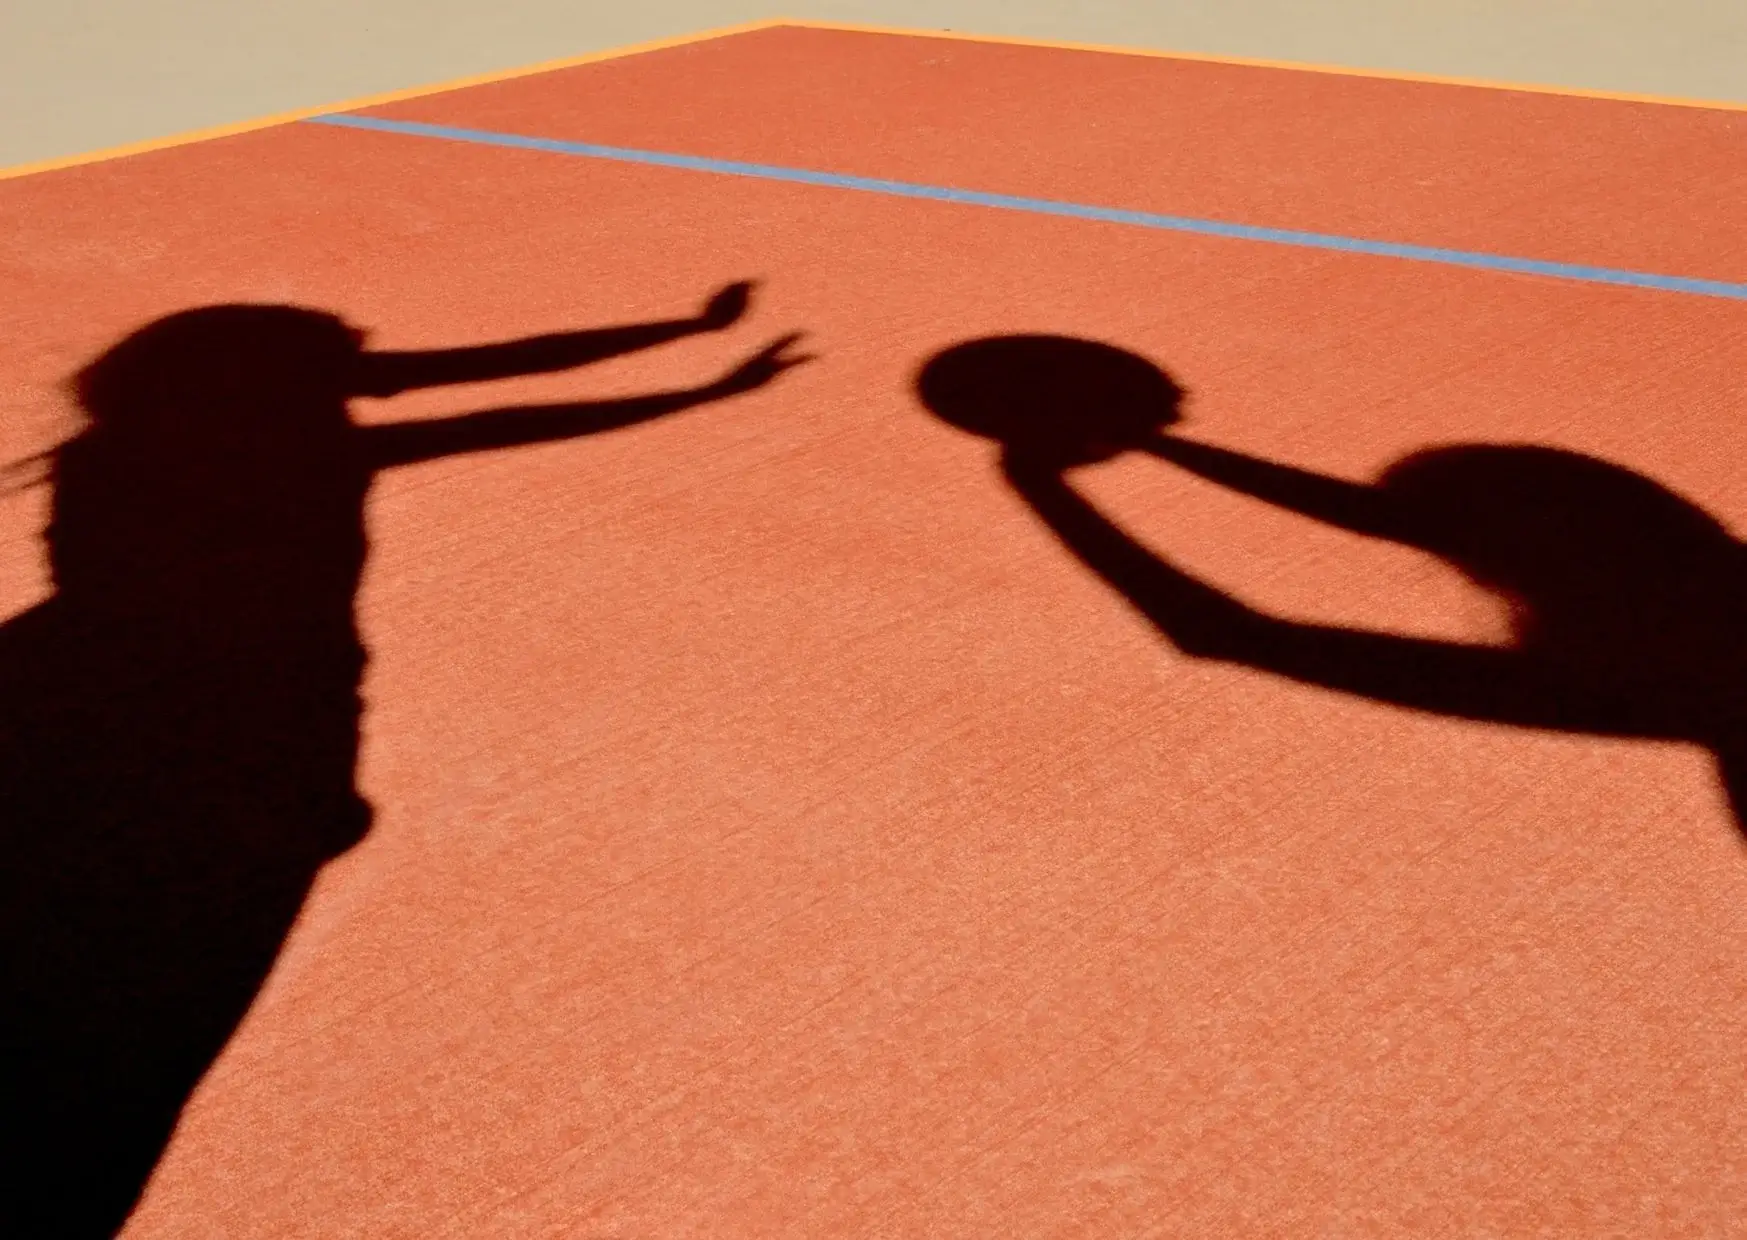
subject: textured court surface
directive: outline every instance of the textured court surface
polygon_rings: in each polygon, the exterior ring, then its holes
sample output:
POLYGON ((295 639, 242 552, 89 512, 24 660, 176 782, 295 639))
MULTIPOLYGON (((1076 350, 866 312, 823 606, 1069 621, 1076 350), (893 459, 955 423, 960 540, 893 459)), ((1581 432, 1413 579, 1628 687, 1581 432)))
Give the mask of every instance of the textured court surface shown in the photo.
MULTIPOLYGON (((818 360, 754 393, 607 435, 390 470, 373 488, 360 620, 370 655, 359 785, 378 813, 369 838, 323 872, 251 1013, 190 1102, 128 1236, 1728 1235, 1747 1206, 1747 853, 1703 750, 1455 722, 1180 656, 1062 549, 1000 481, 989 446, 929 419, 911 389, 919 365, 957 341, 1019 331, 1094 337, 1151 357, 1189 389, 1186 435, 1358 480, 1427 444, 1522 441, 1583 451, 1643 473, 1747 530, 1746 302, 1475 271, 304 124, 0 184, 0 460, 47 448, 73 425, 58 382, 122 334, 168 311, 222 301, 277 301, 336 311, 386 349, 431 348, 687 313, 728 280, 762 281, 754 316, 731 332, 575 372, 356 404, 362 423, 707 382, 775 334, 803 329, 818 360)), ((1747 115, 943 40, 777 29, 386 107, 385 117, 1747 283, 1747 115)), ((1133 457, 1080 478, 1101 505, 1170 557, 1253 604, 1296 617, 1452 639, 1503 640, 1504 610, 1437 559, 1324 528, 1133 457)), ((42 487, 0 500, 0 600, 10 615, 45 596, 42 487)))

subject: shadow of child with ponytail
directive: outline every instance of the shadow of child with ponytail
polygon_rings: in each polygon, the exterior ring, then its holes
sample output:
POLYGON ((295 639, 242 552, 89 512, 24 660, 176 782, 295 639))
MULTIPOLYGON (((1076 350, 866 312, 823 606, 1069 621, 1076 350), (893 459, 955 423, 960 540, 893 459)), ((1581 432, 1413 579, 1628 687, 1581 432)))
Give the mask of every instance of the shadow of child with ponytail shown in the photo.
POLYGON ((512 448, 612 431, 756 390, 802 360, 784 337, 708 383, 628 399, 501 408, 432 420, 360 427, 348 415, 349 399, 566 369, 733 325, 746 314, 751 287, 728 286, 693 317, 432 352, 370 352, 361 333, 332 315, 287 305, 216 305, 170 316, 136 331, 89 365, 74 382, 88 425, 49 460, 53 514, 46 534, 55 594, 0 628, 0 937, 5 990, 0 1099, 9 1187, 0 1197, 0 1233, 17 1236, 110 1235, 124 1222, 173 1129, 185 1100, 251 1004, 321 867, 365 836, 372 812, 354 786, 365 657, 353 605, 366 555, 365 498, 378 472, 451 455, 512 448))

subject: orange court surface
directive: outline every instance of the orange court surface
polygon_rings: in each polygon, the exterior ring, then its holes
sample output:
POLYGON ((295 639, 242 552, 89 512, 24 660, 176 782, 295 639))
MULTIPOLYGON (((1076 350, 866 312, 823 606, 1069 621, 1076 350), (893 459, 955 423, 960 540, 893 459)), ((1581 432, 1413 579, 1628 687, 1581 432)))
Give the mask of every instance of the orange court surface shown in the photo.
POLYGON ((1747 319, 1747 111, 958 38, 776 25, 0 181, 0 582, 8 953, 13 1056, 14 1234, 151 1237, 1736 1236, 1747 1206, 1747 803, 1747 549, 1747 319), (1135 451, 993 441, 1015 401, 1092 419, 1143 396, 1165 423, 1135 451))

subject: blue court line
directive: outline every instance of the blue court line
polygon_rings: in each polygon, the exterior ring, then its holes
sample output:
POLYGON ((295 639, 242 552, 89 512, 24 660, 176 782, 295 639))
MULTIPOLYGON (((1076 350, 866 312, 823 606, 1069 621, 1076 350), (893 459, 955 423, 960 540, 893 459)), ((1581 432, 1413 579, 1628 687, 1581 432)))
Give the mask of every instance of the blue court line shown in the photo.
POLYGON ((1257 242, 1270 243, 1577 281, 1747 301, 1747 284, 1684 277, 1250 225, 1056 201, 793 168, 345 114, 308 117, 308 122, 390 133, 671 168, 1018 211, 1257 242))

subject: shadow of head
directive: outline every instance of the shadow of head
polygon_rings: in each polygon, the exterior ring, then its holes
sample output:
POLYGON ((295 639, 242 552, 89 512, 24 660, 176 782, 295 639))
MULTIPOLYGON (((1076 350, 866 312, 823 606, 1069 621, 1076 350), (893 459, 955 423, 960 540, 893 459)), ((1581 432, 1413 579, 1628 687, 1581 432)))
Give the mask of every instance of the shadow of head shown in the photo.
POLYGON ((1741 548, 1725 526, 1703 509, 1648 477, 1588 455, 1540 445, 1474 444, 1424 450, 1399 461, 1381 478, 1381 486, 1411 519, 1419 544, 1447 559, 1470 578, 1519 602, 1529 628, 1553 625, 1563 630, 1617 627, 1669 634, 1691 627, 1695 620, 1740 590, 1741 548))
POLYGON ((344 401, 355 382, 363 335, 333 315, 299 307, 276 305, 221 305, 198 308, 161 318, 130 334, 79 372, 73 380, 74 393, 95 428, 127 435, 164 436, 263 436, 307 430, 312 421, 344 419, 344 401))
POLYGON ((276 599, 307 585, 318 562, 346 571, 358 557, 361 481, 349 458, 354 432, 346 406, 361 366, 362 334, 327 313, 290 306, 220 305, 185 311, 154 321, 119 341, 74 376, 71 386, 89 421, 80 433, 55 450, 53 511, 45 536, 59 592, 111 610, 121 607, 161 615, 231 614, 247 600, 235 581, 277 582, 276 599))
POLYGON ((923 404, 946 423, 1002 444, 1011 452, 1043 457, 1063 466, 1098 462, 1150 442, 1165 427, 1178 421, 1183 392, 1167 374, 1142 356, 1090 340, 1048 335, 1016 335, 978 339, 954 346, 929 359, 916 378, 916 391, 923 404))

